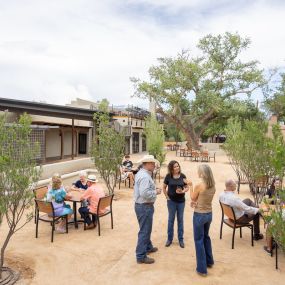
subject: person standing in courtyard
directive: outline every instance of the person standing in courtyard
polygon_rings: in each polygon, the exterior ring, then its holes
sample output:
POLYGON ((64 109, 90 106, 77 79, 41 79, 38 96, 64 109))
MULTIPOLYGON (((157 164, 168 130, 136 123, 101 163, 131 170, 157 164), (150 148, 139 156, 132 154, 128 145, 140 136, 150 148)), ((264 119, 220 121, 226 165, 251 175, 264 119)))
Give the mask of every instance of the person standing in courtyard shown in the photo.
POLYGON ((161 193, 161 189, 155 187, 155 184, 152 178, 152 173, 155 168, 156 159, 151 155, 146 155, 138 162, 142 163, 142 167, 136 175, 135 178, 134 195, 135 207, 135 211, 139 225, 138 239, 136 249, 136 259, 138 264, 150 264, 154 263, 154 259, 147 256, 147 254, 153 253, 157 251, 157 247, 154 247, 151 241, 151 236, 153 220, 154 208, 154 203, 156 199, 157 195, 161 193))
POLYGON ((180 165, 177 161, 173 160, 168 163, 168 173, 164 180, 163 187, 163 191, 165 196, 167 200, 168 216, 168 220, 167 239, 165 246, 168 247, 172 244, 174 233, 174 227, 175 217, 177 214, 177 222, 178 238, 180 247, 184 249, 184 218, 185 198, 185 194, 188 190, 188 187, 186 177, 181 171, 180 165))
POLYGON ((195 187, 193 191, 193 187, 190 183, 191 206, 195 206, 193 218, 193 224, 194 238, 196 254, 196 262, 197 264, 196 271, 199 275, 203 276, 207 276, 207 267, 213 267, 214 261, 212 251, 211 240, 209 235, 209 231, 212 220, 212 203, 213 197, 215 193, 215 183, 211 169, 207 164, 203 164, 198 167, 198 175, 201 180, 195 187))

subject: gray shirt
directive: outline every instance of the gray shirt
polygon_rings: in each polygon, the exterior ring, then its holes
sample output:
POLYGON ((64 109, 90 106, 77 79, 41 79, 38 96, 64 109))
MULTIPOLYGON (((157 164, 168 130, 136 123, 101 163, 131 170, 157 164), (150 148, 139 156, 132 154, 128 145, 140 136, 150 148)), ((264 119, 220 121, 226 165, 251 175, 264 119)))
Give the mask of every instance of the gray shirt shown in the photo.
POLYGON ((135 202, 140 204, 144 203, 148 203, 155 202, 156 198, 156 189, 155 184, 151 176, 150 172, 143 168, 139 170, 139 171, 135 176, 134 194, 134 198, 135 202))

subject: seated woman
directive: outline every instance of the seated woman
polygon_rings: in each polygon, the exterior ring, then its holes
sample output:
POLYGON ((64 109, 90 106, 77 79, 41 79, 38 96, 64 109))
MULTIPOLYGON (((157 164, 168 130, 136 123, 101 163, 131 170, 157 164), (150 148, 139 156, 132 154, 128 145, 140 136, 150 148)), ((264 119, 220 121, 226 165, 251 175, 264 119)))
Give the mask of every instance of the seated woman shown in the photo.
MULTIPOLYGON (((66 193, 66 192, 62 186, 62 181, 61 177, 57 174, 55 174, 52 178, 52 183, 50 188, 47 193, 46 200, 47 201, 52 202, 54 209, 55 216, 59 216, 68 215, 70 216, 73 212, 69 205, 65 204, 64 200, 70 196, 66 193)), ((63 233, 65 232, 66 220, 62 219, 58 226, 57 225, 56 231, 63 233)))
POLYGON ((79 171, 79 180, 78 180, 74 183, 73 184, 71 188, 71 190, 87 190, 88 186, 87 185, 87 173, 85 171, 81 171, 80 173, 79 171))

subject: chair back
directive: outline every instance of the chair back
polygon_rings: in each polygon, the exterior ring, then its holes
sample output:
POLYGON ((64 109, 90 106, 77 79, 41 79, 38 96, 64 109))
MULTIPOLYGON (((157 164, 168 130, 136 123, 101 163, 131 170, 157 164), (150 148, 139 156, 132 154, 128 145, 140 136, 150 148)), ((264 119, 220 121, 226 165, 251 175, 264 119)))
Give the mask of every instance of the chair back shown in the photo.
POLYGON ((98 208, 97 210, 99 213, 105 210, 105 208, 110 207, 112 206, 112 202, 114 194, 113 194, 111 195, 110 195, 103 197, 99 199, 98 208))
POLYGON ((208 150, 204 150, 206 151, 202 151, 200 155, 203 157, 208 157, 209 155, 209 154, 208 150))
POLYGON ((225 215, 230 219, 234 221, 236 220, 236 218, 232 207, 228 205, 224 204, 221 201, 220 203, 222 210, 222 211, 224 214, 225 215))
POLYGON ((52 215, 54 214, 54 210, 53 207, 52 202, 47 202, 39 199, 35 199, 36 205, 39 212, 42 212, 47 214, 52 215))
POLYGON ((36 199, 43 199, 48 191, 48 187, 46 186, 42 186, 42 187, 35 189, 34 190, 34 194, 36 199))
POLYGON ((254 185, 257 187, 267 187, 269 179, 270 178, 266 175, 259 177, 255 180, 254 185))

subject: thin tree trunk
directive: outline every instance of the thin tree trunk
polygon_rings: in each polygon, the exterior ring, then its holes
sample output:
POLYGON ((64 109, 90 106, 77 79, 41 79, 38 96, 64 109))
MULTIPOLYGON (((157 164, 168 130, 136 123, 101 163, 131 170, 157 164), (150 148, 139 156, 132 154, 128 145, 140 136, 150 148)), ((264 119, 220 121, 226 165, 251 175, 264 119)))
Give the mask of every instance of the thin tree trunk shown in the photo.
POLYGON ((10 239, 12 236, 14 232, 14 229, 11 229, 11 227, 8 233, 1 249, 0 262, 0 281, 2 278, 2 270, 4 263, 4 261, 5 251, 10 239))

